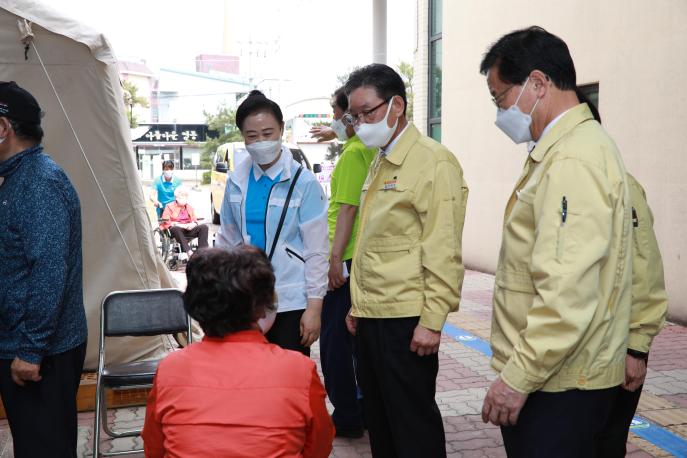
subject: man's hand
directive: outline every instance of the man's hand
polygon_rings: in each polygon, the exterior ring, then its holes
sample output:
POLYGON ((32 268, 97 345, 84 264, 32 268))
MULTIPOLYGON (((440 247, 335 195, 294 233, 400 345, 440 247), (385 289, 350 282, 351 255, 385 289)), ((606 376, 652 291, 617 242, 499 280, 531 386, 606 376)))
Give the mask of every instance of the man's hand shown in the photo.
POLYGON ((346 280, 343 274, 343 264, 341 261, 331 260, 329 265, 328 278, 329 280, 328 285, 328 289, 333 290, 339 288, 345 284, 346 280))
POLYGON ((322 299, 308 299, 308 304, 301 318, 300 325, 301 344, 307 347, 311 346, 320 336, 321 319, 322 299))
POLYGON ((482 410, 482 419, 484 423, 490 422, 497 426, 511 426, 516 424, 521 410, 527 400, 528 394, 518 392, 509 387, 499 376, 491 385, 485 398, 482 410))
POLYGON ((356 335, 357 325, 357 318, 351 315, 350 309, 348 313, 346 316, 345 320, 346 326, 349 332, 350 333, 354 336, 356 335))
POLYGON ((40 364, 35 364, 24 361, 17 357, 16 356, 11 364, 11 376, 16 385, 25 386, 25 382, 30 381, 37 382, 41 380, 40 369, 40 364))
POLYGON ((631 392, 636 391, 639 387, 643 385, 647 371, 646 360, 632 356, 628 354, 626 357, 626 361, 625 380, 621 387, 631 392))
POLYGON ((326 126, 313 126, 309 132, 313 138, 317 138, 318 142, 322 142, 336 139, 336 133, 330 127, 326 126))
POLYGON ((438 352, 441 338, 441 332, 428 329, 419 324, 415 328, 410 346, 410 350, 417 353, 420 356, 431 355, 438 352))
POLYGON ((161 208, 162 206, 161 202, 157 201, 156 202, 155 200, 154 205, 157 208, 161 208))

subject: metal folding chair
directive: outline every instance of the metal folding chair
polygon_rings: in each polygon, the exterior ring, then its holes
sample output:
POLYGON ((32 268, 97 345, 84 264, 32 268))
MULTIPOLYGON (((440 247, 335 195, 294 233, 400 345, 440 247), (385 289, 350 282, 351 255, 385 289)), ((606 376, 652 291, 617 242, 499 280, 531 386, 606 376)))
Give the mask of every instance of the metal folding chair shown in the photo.
POLYGON ((107 417, 106 390, 119 390, 137 388, 146 388, 151 387, 160 359, 118 364, 105 364, 105 337, 140 336, 151 336, 186 332, 189 344, 192 340, 191 320, 185 312, 181 291, 174 289, 118 291, 107 294, 102 303, 100 327, 99 361, 97 378, 93 454, 94 458, 140 453, 141 449, 112 452, 100 452, 100 438, 101 426, 111 438, 140 436, 141 429, 114 431, 108 423, 107 417))

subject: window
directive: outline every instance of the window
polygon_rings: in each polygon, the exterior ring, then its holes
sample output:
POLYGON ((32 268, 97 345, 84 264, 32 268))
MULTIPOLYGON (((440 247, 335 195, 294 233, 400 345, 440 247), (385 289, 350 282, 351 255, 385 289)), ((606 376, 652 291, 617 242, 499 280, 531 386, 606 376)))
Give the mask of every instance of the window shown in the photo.
POLYGON ((441 141, 441 104, 442 70, 442 0, 430 0, 429 5, 429 72, 428 131, 431 137, 438 141, 441 141))
POLYGON ((590 102, 594 104, 598 111, 599 95, 599 83, 592 83, 578 86, 578 89, 588 98, 590 102))

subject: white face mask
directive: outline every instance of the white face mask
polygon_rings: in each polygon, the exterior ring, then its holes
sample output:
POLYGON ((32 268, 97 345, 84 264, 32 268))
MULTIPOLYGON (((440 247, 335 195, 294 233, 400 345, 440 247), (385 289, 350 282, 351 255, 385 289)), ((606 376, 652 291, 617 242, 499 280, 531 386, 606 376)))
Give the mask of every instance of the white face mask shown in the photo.
POLYGON ((540 99, 538 98, 529 114, 523 113, 517 105, 519 100, 528 84, 529 78, 528 77, 515 102, 512 106, 505 110, 500 108, 497 109, 497 118, 495 122, 496 126, 500 128, 507 136, 517 144, 532 141, 532 137, 530 129, 532 121, 531 116, 535 109, 540 99))
POLYGON ((162 172, 164 173, 163 174, 166 179, 168 179, 172 178, 173 174, 173 171, 171 170, 166 170, 162 172))
POLYGON ((188 201, 187 198, 177 198, 176 200, 178 205, 183 206, 187 205, 188 201))
POLYGON ((347 128, 346 127, 340 119, 334 119, 331 125, 332 131, 333 129, 336 134, 338 139, 342 141, 346 141, 348 138, 348 136, 346 132, 347 128))
POLYGON ((269 141, 262 141, 250 144, 246 144, 245 147, 248 152, 254 161, 255 162, 260 165, 269 164, 275 161, 281 151, 282 142, 280 138, 279 140, 269 141))
POLYGON ((383 147, 388 144, 398 125, 398 118, 392 127, 388 126, 387 121, 392 105, 392 100, 389 101, 387 112, 383 120, 373 124, 365 123, 357 125, 354 128, 355 132, 366 147, 371 148, 383 147))

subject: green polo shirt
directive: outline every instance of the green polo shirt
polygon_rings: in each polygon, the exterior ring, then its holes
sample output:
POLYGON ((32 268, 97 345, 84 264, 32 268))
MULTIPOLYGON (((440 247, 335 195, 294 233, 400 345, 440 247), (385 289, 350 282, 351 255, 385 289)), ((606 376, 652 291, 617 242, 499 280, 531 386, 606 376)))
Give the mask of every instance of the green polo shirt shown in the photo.
MULTIPOLYGON (((342 204, 360 206, 361 190, 366 178, 370 164, 377 153, 377 149, 366 148, 357 135, 347 140, 342 147, 343 151, 335 167, 331 177, 330 188, 331 195, 328 212, 328 219, 330 246, 333 242, 338 214, 342 204)), ((349 241, 344 251, 342 260, 348 260, 352 258, 354 252, 359 222, 359 211, 356 216, 349 241)))

